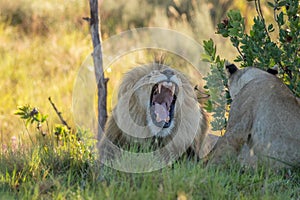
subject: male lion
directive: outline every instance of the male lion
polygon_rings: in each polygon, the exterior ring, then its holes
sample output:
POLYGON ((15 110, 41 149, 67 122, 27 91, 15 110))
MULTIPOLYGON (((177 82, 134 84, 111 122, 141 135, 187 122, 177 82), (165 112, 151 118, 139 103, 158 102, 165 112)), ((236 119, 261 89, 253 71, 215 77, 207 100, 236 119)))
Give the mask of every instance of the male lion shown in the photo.
POLYGON ((162 159, 168 160, 171 158, 177 157, 188 150, 192 155, 203 156, 202 144, 207 132, 207 117, 197 101, 194 90, 187 78, 180 72, 161 63, 155 63, 134 68, 125 75, 119 88, 118 97, 118 102, 107 122, 105 129, 105 134, 100 143, 100 157, 108 161, 120 153, 119 149, 127 150, 133 147, 140 152, 147 152, 147 148, 162 156, 162 159))
POLYGON ((300 104, 298 100, 281 80, 272 74, 268 73, 257 68, 251 67, 240 69, 233 65, 226 66, 229 73, 229 91, 233 100, 231 105, 228 123, 225 135, 219 139, 215 147, 214 157, 212 162, 220 162, 228 155, 236 157, 239 156, 239 160, 244 164, 255 167, 258 163, 268 163, 272 168, 293 167, 300 165, 300 104))

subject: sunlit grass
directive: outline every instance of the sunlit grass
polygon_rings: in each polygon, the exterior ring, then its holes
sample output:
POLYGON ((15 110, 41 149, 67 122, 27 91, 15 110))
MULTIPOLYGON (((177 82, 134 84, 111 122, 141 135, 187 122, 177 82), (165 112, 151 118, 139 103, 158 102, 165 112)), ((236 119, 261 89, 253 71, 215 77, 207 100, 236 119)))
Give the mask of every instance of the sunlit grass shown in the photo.
MULTIPOLYGON (((275 172, 262 167, 255 170, 242 167, 234 161, 228 161, 228 164, 217 166, 206 166, 201 163, 183 159, 158 171, 140 174, 129 174, 105 167, 101 171, 100 164, 86 157, 79 159, 69 157, 76 148, 74 145, 68 149, 49 144, 49 137, 47 144, 39 140, 35 147, 27 150, 21 149, 9 149, 6 153, 2 153, 0 163, 1 167, 0 172, 0 193, 1 197, 28 199, 146 199, 176 199, 180 197, 190 199, 298 199, 300 194, 299 185, 299 172, 295 171, 289 171, 275 172)), ((132 163, 133 167, 136 163, 132 163)))
MULTIPOLYGON (((56 0, 49 0, 42 3, 39 1, 19 0, 15 1, 3 0, 0 4, 1 13, 0 18, 0 97, 0 118, 2 141, 9 141, 12 136, 23 137, 24 133, 24 125, 13 114, 18 105, 31 104, 40 108, 42 112, 50 113, 49 124, 59 121, 47 99, 50 95, 68 122, 74 126, 72 115, 72 92, 77 73, 81 65, 92 50, 92 45, 89 33, 88 23, 82 20, 82 17, 89 16, 89 8, 87 2, 75 1, 66 1, 63 3, 56 0)), ((158 6, 156 13, 149 22, 149 26, 157 26, 174 29, 182 32, 196 39, 201 43, 201 39, 212 36, 213 27, 208 29, 209 20, 202 20, 206 12, 197 14, 200 30, 193 32, 186 21, 182 20, 170 22, 163 12, 166 12, 163 8, 158 6), (202 30, 203 25, 207 28, 202 30)), ((133 53, 126 58, 114 63, 111 69, 115 66, 121 63, 123 68, 106 74, 110 79, 109 83, 108 110, 110 111, 114 101, 112 94, 117 90, 117 86, 122 76, 128 69, 133 67, 135 60, 139 61, 138 55, 144 60, 150 60, 152 54, 147 56, 147 52, 138 52, 137 54, 133 53)), ((104 11, 100 13, 106 21, 102 21, 103 27, 109 27, 111 22, 103 16, 111 13, 107 9, 112 9, 106 4, 101 7, 104 11)), ((134 14, 127 13, 128 17, 125 19, 133 18, 134 14)), ((125 31, 121 26, 116 32, 125 31)), ((137 7, 126 6, 126 9, 133 9, 137 7)), ((110 36, 104 33, 104 39, 110 36)), ((186 70, 189 75, 194 73, 186 70)), ((147 9, 153 9, 148 4, 147 9)), ((112 6, 118 6, 114 4, 109 4, 112 6)), ((128 23, 124 18, 124 23, 128 23)))
MULTIPOLYGON (((1 1, 0 6, 1 10, 0 21, 0 81, 0 106, 0 118, 2 141, 9 140, 13 136, 20 137, 24 132, 24 125, 13 114, 18 105, 33 104, 38 107, 44 112, 54 114, 50 105, 47 99, 50 95, 69 122, 72 123, 71 108, 73 83, 78 69, 85 58, 91 52, 91 46, 88 28, 88 24, 78 20, 85 15, 85 10, 89 6, 79 2, 68 3, 62 4, 56 1, 47 1, 45 4, 38 1, 31 1, 21 0, 19 1, 1 1)), ((49 121, 57 121, 57 117, 53 117, 49 121)))

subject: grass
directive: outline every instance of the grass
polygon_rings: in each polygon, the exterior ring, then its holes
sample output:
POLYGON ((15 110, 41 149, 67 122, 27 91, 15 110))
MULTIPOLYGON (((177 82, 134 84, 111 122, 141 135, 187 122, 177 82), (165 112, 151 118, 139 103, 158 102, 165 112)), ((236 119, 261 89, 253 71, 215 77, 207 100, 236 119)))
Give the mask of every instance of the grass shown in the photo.
MULTIPOLYGON (((20 105, 29 104, 34 104, 45 112, 55 116, 47 99, 50 96, 57 103, 68 120, 72 121, 70 113, 72 98, 73 81, 76 76, 77 70, 91 49, 91 45, 87 26, 76 24, 70 27, 70 24, 72 16, 62 17, 64 12, 58 10, 54 16, 51 14, 60 6, 65 6, 64 10, 67 10, 74 6, 74 17, 77 10, 75 4, 68 6, 68 4, 60 5, 55 3, 55 1, 50 1, 45 5, 45 9, 51 9, 47 12, 43 12, 34 6, 39 6, 38 0, 34 2, 21 0, 17 2, 1 1, 0 6, 1 10, 0 21, 0 67, 0 97, 0 118, 2 142, 8 142, 13 135, 19 138, 23 138, 24 127, 21 121, 13 115, 14 110, 20 105), (16 21, 16 14, 22 15, 19 20, 24 19, 24 21, 16 21), (41 18, 34 18, 34 16, 40 16, 41 18), (32 18, 32 21, 25 21, 32 18), (39 14, 40 11, 44 14, 39 14), (69 17, 69 20, 64 19, 69 17)), ((58 121, 55 117, 50 119, 50 123, 58 121)))
POLYGON ((77 147, 61 148, 63 147, 49 144, 50 138, 47 138, 48 143, 42 142, 46 138, 40 138, 39 142, 32 148, 26 150, 22 149, 9 149, 6 153, 2 155, 0 162, 1 167, 0 172, 0 196, 9 199, 299 199, 300 195, 300 176, 298 171, 288 171, 274 172, 262 167, 255 170, 242 168, 237 163, 233 161, 221 166, 206 166, 201 163, 183 159, 174 163, 173 165, 154 172, 141 174, 131 174, 125 173, 109 168, 100 169, 100 164, 91 157, 83 157, 80 159, 70 156, 77 147))
MULTIPOLYGON (((183 157, 170 165, 159 170, 146 173, 127 173, 104 166, 99 163, 98 154, 94 147, 96 142, 91 132, 80 129, 74 130, 62 129, 63 125, 57 124, 55 132, 51 131, 44 136, 39 130, 34 134, 30 130, 38 124, 38 120, 32 122, 28 121, 27 130, 31 138, 31 144, 18 143, 17 140, 12 140, 10 144, 1 151, 0 167, 0 197, 7 199, 273 199, 300 199, 300 174, 298 169, 275 171, 263 166, 253 169, 241 166, 235 160, 227 160, 227 163, 220 165, 209 165, 183 157)), ((45 130, 46 122, 41 121, 41 128, 45 130)), ((137 163, 128 163, 132 169, 137 163)), ((28 116, 25 121, 32 118, 28 116)), ((132 152, 136 151, 133 146, 132 152)))
MULTIPOLYGON (((41 2, 36 0, 1 0, 0 5, 0 131, 1 136, 0 143, 0 199, 182 199, 299 199, 299 171, 273 172, 261 167, 256 170, 244 169, 234 162, 230 162, 226 165, 207 167, 201 163, 183 159, 159 171, 142 174, 128 174, 108 168, 100 169, 100 165, 97 161, 97 153, 92 149, 94 142, 91 138, 91 133, 78 128, 73 128, 73 133, 61 137, 58 141, 55 128, 60 122, 48 100, 49 95, 71 126, 75 127, 71 111, 73 86, 79 67, 92 50, 88 26, 81 18, 89 15, 88 4, 82 1, 71 1, 59 2, 55 0, 49 0, 41 2), (44 125, 47 132, 46 136, 42 136, 36 128, 36 124, 27 126, 14 113, 19 105, 34 104, 44 114, 48 114, 48 127, 44 125)), ((168 24, 168 19, 161 14, 164 9, 156 9, 149 25, 154 26, 161 25, 176 29, 192 36, 191 28, 184 22, 168 24)), ((106 74, 110 77, 109 88, 111 92, 118 83, 125 70, 116 73, 106 74)), ((114 70, 120 62, 132 66, 132 58, 145 56, 138 53, 118 61, 110 67, 114 70)), ((213 37, 210 28, 197 32, 197 40, 213 37)), ((114 27, 111 23, 115 21, 119 23, 120 19, 110 17, 105 26, 104 30, 114 27)), ((220 50, 232 57, 228 44, 224 43, 224 48, 220 50)), ((196 18, 207 26, 208 20, 201 20, 205 13, 196 18)), ((102 14, 109 17, 111 13, 105 9, 102 14)), ((123 31, 122 27, 117 27, 112 32, 123 31)), ((109 33, 104 33, 104 38, 109 37, 109 33)), ((127 5, 126 9, 134 9, 127 5)), ((194 72, 186 70, 189 74, 194 72)), ((127 27, 124 21, 123 27, 127 27)), ((135 8, 140 5, 135 4, 135 8)))
MULTIPOLYGON (((51 116, 48 122, 52 125, 59 121, 47 99, 50 95, 60 109, 69 123, 74 125, 72 113, 72 96, 73 88, 79 68, 86 58, 92 51, 92 46, 88 24, 81 18, 89 15, 89 9, 88 4, 80 1, 73 1, 61 3, 56 0, 48 0, 42 4, 38 1, 22 0, 11 1, 7 0, 0 1, 0 57, 0 122, 1 126, 0 133, 6 136, 1 138, 2 142, 8 142, 12 136, 22 138, 25 131, 22 122, 13 115, 18 106, 28 104, 33 104, 51 116)), ((153 12, 153 6, 148 5, 142 9, 147 9, 152 13, 150 23, 145 25, 175 29, 194 38, 201 43, 203 39, 210 37, 216 37, 212 33, 214 32, 213 27, 209 28, 209 20, 202 20, 203 16, 207 16, 206 12, 197 14, 197 21, 199 27, 207 26, 205 30, 200 30, 196 29, 195 32, 182 20, 169 22, 165 14, 165 8, 158 6, 153 12)), ((122 9, 117 1, 110 4, 106 4, 101 7, 101 15, 104 21, 102 22, 103 36, 104 40, 109 37, 111 33, 104 31, 116 28, 110 32, 117 33, 128 30, 127 23, 131 23, 118 18, 117 12, 113 9, 122 9), (116 25, 112 24, 115 20, 116 25)), ((109 92, 113 91, 124 72, 118 71, 113 73, 107 74, 109 80, 109 92)), ((229 43, 220 42, 220 51, 226 52, 232 59, 234 56, 229 48, 229 43)), ((126 12, 126 19, 131 19, 135 16, 139 9, 126 5, 126 10, 131 8, 132 12, 126 12)), ((133 62, 127 60, 133 60, 134 55, 127 55, 129 56, 122 65, 128 66, 124 68, 133 67, 133 62)), ((140 53, 139 57, 145 57, 146 54, 140 53)), ((135 2, 134 6, 139 6, 135 2)))

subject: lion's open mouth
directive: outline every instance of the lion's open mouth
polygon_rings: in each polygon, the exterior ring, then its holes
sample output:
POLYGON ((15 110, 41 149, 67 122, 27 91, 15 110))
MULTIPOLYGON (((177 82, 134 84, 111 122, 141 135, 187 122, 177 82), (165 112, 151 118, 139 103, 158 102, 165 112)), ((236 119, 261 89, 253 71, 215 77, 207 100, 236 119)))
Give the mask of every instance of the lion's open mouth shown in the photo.
POLYGON ((150 98, 150 112, 151 118, 153 122, 156 126, 166 128, 170 127, 171 124, 173 120, 175 104, 176 100, 176 95, 178 90, 178 86, 175 83, 167 81, 163 81, 163 82, 158 83, 153 86, 150 98))

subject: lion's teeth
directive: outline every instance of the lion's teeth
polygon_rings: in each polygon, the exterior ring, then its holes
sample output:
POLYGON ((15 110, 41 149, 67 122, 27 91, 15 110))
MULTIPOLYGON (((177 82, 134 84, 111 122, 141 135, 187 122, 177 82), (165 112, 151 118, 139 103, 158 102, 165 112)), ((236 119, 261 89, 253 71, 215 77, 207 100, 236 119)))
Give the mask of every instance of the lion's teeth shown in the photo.
POLYGON ((167 124, 170 120, 170 117, 168 116, 166 120, 167 124))
POLYGON ((175 93, 175 89, 176 89, 174 84, 172 84, 172 90, 171 88, 172 92, 172 95, 176 94, 175 93))
POLYGON ((158 93, 160 94, 161 93, 161 89, 162 85, 160 84, 158 84, 158 93))
POLYGON ((171 90, 173 96, 175 93, 175 89, 176 87, 174 83, 165 81, 158 84, 158 92, 160 95, 162 86, 165 88, 169 88, 167 89, 171 90))
POLYGON ((164 81, 162 84, 164 84, 162 85, 168 88, 169 88, 174 84, 171 82, 164 81))

